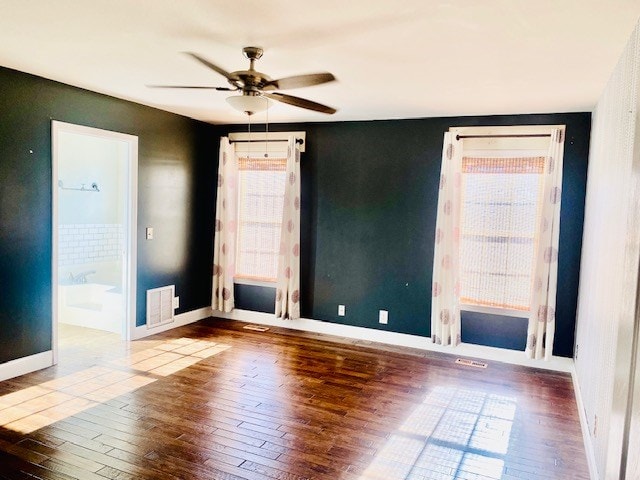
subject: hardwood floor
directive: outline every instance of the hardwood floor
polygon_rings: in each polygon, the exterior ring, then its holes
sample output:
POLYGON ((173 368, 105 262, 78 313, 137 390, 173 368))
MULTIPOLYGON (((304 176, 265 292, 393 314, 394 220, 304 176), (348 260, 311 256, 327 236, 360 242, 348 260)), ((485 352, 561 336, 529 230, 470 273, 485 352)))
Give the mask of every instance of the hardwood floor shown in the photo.
POLYGON ((84 341, 63 343, 59 366, 0 383, 0 479, 177 479, 385 479, 589 479, 585 454, 570 375, 491 362, 485 370, 456 364, 454 356, 390 347, 366 345, 337 338, 273 328, 264 333, 245 330, 240 322, 210 319, 126 345, 116 336, 93 331, 79 336, 84 341))

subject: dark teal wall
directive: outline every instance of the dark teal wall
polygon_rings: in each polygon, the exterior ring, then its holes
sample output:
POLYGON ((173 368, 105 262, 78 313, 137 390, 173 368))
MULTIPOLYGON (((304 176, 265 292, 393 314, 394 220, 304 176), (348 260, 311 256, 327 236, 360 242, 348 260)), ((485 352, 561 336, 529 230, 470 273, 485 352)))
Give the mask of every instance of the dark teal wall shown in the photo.
MULTIPOLYGON (((555 355, 572 356, 573 350, 590 126, 590 113, 569 114, 470 117, 283 125, 270 125, 270 130, 305 130, 307 134, 307 151, 303 154, 301 287, 302 317, 430 337, 430 293, 434 237, 443 134, 451 126, 484 125, 567 124, 565 150, 558 283, 556 339, 554 349, 555 355), (387 326, 378 324, 379 309, 389 310, 389 322, 387 326), (346 317, 337 317, 337 304, 346 304, 346 317)), ((504 318, 484 318, 480 322, 477 315, 467 315, 463 322, 463 341, 524 349, 527 326, 521 321, 505 322, 504 318)), ((273 313, 273 290, 254 287, 236 286, 237 307, 273 313)), ((243 130, 245 126, 221 126, 225 132, 243 130)))
POLYGON ((217 132, 213 126, 158 110, 72 87, 8 69, 0 68, 0 282, 2 292, 0 299, 0 363, 51 349, 51 195, 51 119, 135 135, 139 137, 138 243, 137 324, 144 324, 146 289, 175 283, 181 306, 177 313, 210 306, 212 239, 212 221, 215 205, 213 182, 217 166, 217 132), (144 239, 144 226, 154 226, 155 239, 150 242, 144 239))
MULTIPOLYGON (((442 136, 451 125, 567 124, 565 157, 555 355, 572 356, 590 126, 590 114, 561 114, 325 123, 269 126, 273 130, 307 130, 307 152, 303 155, 302 216, 302 315, 308 318, 430 337, 429 315, 432 260, 442 136), (389 310, 389 323, 386 327, 377 323, 378 309, 389 310), (347 317, 337 317, 337 304, 347 305, 347 317)), ((0 284, 3 288, 0 303, 0 363, 50 349, 51 340, 51 119, 138 135, 139 151, 137 324, 145 323, 145 290, 174 283, 181 300, 181 313, 210 305, 213 222, 218 136, 232 130, 245 130, 245 126, 216 127, 168 113, 0 67, 0 284), (144 227, 154 226, 155 240, 144 241, 144 227)), ((463 323, 464 341, 495 344, 513 342, 519 328, 488 319, 463 323)), ((237 288, 238 307, 273 312, 273 291, 252 287, 237 288)))

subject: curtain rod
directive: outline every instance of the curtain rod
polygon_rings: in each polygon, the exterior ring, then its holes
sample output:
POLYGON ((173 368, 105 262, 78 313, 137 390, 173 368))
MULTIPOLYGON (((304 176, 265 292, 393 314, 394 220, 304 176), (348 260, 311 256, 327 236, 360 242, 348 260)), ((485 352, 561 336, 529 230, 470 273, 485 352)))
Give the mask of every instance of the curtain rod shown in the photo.
MULTIPOLYGON (((253 140, 229 140, 229 143, 263 143, 268 142, 266 143, 275 142, 286 142, 289 140, 283 139, 257 139, 253 140)), ((300 138, 296 138, 295 141, 298 144, 302 145, 304 142, 304 140, 300 138)))
POLYGON ((550 137, 552 134, 506 134, 484 135, 460 135, 456 135, 456 140, 467 138, 518 138, 539 137, 550 137))

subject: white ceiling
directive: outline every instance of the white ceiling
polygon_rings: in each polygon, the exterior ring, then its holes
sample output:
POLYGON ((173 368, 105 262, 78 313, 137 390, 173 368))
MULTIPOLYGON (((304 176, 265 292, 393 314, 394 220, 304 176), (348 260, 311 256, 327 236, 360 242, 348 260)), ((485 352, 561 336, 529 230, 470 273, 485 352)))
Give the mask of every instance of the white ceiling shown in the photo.
MULTIPOLYGON (((245 123, 247 118, 224 102, 229 92, 149 89, 147 84, 173 84, 227 86, 225 79, 181 52, 193 51, 230 71, 247 69, 248 63, 240 51, 245 46, 262 46, 266 52, 255 67, 274 78, 319 71, 334 72, 338 82, 284 92, 336 107, 339 113, 329 116, 278 103, 269 110, 269 122, 300 122, 520 113, 590 111, 600 95, 640 15, 640 0, 268 0, 0 0, 0 65, 214 123, 245 123)), ((265 122, 265 114, 256 114, 253 122, 265 122)))

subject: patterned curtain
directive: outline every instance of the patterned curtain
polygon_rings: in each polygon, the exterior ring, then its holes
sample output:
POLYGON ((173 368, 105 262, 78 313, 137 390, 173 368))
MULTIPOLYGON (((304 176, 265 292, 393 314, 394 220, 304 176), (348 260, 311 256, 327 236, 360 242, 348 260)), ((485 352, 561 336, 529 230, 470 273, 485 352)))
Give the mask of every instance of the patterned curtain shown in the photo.
POLYGON ((552 129, 549 153, 545 164, 543 199, 538 247, 536 253, 534 281, 532 282, 531 311, 528 324, 527 343, 525 352, 527 357, 537 359, 550 359, 552 355, 555 326, 555 309, 557 280, 560 210, 562 178, 563 154, 563 129, 552 129))
POLYGON ((300 151, 294 138, 290 137, 288 141, 286 179, 280 249, 278 263, 278 272, 275 311, 276 317, 286 319, 296 319, 300 317, 300 208, 300 151))
POLYGON ((220 141, 219 165, 214 242, 214 254, 212 300, 212 309, 223 312, 230 312, 234 307, 234 292, 235 252, 237 213, 237 191, 238 171, 235 151, 227 137, 222 137, 220 141))
POLYGON ((459 300, 459 237, 462 142, 456 139, 451 133, 447 132, 444 137, 436 229, 433 272, 431 325, 432 339, 435 344, 457 346, 461 341, 461 330, 459 300))

